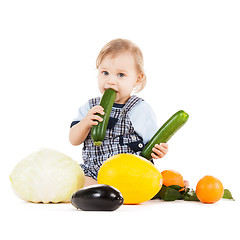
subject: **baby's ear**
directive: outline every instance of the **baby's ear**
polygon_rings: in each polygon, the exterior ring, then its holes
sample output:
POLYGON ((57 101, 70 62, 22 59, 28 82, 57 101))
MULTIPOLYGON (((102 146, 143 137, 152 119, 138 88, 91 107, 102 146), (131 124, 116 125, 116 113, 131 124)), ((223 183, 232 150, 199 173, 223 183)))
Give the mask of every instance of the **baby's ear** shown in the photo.
POLYGON ((135 87, 136 87, 140 84, 141 84, 144 77, 144 74, 143 73, 139 73, 138 77, 137 78, 137 82, 136 80, 135 87))
POLYGON ((137 76, 137 80, 134 86, 134 90, 136 93, 142 90, 145 85, 144 82, 144 73, 139 73, 138 78, 137 76))

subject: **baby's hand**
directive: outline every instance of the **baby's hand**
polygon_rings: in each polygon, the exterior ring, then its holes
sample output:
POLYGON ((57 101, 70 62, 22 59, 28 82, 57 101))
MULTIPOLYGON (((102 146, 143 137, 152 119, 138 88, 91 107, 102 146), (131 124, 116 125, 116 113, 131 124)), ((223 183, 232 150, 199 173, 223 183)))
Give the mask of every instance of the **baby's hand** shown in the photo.
POLYGON ((96 114, 98 113, 102 115, 106 114, 104 112, 104 111, 103 107, 99 105, 97 105, 95 106, 94 107, 90 109, 85 118, 85 120, 90 127, 92 127, 94 125, 98 125, 98 123, 103 121, 102 117, 96 114))
POLYGON ((153 150, 152 148, 153 153, 151 153, 152 158, 154 159, 158 159, 164 157, 168 151, 168 144, 166 143, 159 143, 161 144, 156 144, 153 148, 153 150))

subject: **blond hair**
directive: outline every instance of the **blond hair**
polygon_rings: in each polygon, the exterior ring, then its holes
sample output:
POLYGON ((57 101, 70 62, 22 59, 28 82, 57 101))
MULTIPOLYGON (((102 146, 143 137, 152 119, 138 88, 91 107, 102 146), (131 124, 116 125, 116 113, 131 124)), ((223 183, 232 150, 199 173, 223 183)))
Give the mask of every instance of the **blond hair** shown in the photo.
POLYGON ((101 50, 96 60, 96 65, 97 69, 98 69, 104 57, 110 54, 114 56, 117 54, 124 52, 130 52, 134 58, 136 64, 136 68, 138 72, 143 74, 143 77, 140 83, 135 90, 135 92, 139 92, 145 87, 146 83, 146 77, 144 69, 143 56, 142 52, 138 46, 129 40, 125 39, 114 39, 106 44, 101 50))

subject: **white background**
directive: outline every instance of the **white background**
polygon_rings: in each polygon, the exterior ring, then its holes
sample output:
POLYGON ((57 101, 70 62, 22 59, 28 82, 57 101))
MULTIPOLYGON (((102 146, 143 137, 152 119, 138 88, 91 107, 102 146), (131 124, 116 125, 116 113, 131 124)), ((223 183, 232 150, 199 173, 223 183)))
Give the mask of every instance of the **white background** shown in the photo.
POLYGON ((11 239, 16 236, 27 239, 37 239, 82 238, 85 233, 85 238, 126 239, 141 237, 159 239, 163 237, 183 239, 189 238, 202 239, 232 237, 236 238, 239 215, 239 158, 239 121, 240 39, 240 1, 150 1, 59 1, 0 1, 0 73, 1 85, 0 89, 1 117, 0 131, 1 143, 1 217, 5 221, 0 234, 11 239), (224 200, 212 205, 183 201, 171 202, 152 201, 136 206, 123 206, 114 212, 85 212, 77 211, 69 204, 44 205, 26 203, 16 197, 11 190, 9 175, 16 164, 27 155, 43 147, 57 149, 81 163, 81 147, 75 147, 70 144, 68 138, 69 126, 79 107, 88 99, 99 95, 96 76, 95 61, 100 49, 109 41, 118 37, 130 39, 140 47, 144 55, 147 85, 138 95, 146 100, 155 110, 160 127, 174 112, 182 109, 189 113, 189 121, 169 142, 169 152, 165 158, 155 162, 158 170, 171 169, 179 171, 190 183, 190 187, 195 188, 199 179, 208 174, 219 178, 225 187, 231 190, 236 202, 224 200))

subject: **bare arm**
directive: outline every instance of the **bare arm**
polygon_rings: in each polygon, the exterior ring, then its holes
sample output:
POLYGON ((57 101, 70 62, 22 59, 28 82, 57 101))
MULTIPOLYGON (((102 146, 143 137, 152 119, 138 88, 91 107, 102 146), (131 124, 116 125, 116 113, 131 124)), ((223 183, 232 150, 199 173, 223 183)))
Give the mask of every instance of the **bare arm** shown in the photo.
POLYGON ((70 127, 69 138, 71 144, 76 146, 81 144, 85 140, 88 135, 90 130, 93 125, 98 125, 98 122, 104 120, 99 116, 95 114, 98 113, 102 115, 104 115, 104 113, 103 108, 99 105, 97 105, 90 109, 85 118, 71 128, 70 127))

